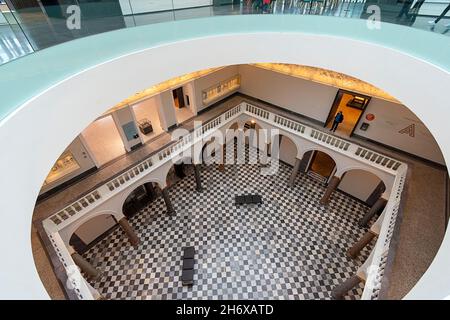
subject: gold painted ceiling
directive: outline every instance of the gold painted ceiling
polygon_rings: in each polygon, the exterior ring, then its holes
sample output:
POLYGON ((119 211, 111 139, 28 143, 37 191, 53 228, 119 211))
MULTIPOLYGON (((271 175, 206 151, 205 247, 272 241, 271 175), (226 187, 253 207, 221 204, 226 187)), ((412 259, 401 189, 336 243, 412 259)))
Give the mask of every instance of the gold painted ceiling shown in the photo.
POLYGON ((104 114, 105 115, 122 108, 128 105, 131 105, 143 100, 147 99, 155 95, 168 90, 177 88, 186 83, 204 76, 208 74, 217 71, 223 67, 219 67, 217 68, 212 68, 198 71, 187 74, 174 78, 168 80, 148 88, 140 92, 138 92, 134 95, 122 101, 113 107, 107 110, 104 114))
POLYGON ((382 90, 368 83, 353 77, 340 73, 324 69, 299 65, 275 63, 258 63, 253 65, 261 68, 304 79, 346 90, 394 102, 399 103, 399 101, 382 90))
MULTIPOLYGON (((366 95, 383 99, 399 103, 396 99, 377 87, 353 77, 332 71, 318 68, 299 65, 275 63, 256 63, 254 66, 296 77, 347 90, 366 95)), ((199 78, 223 68, 223 67, 215 68, 202 70, 187 74, 165 81, 135 94, 124 100, 108 110, 104 114, 108 114, 125 106, 134 104, 164 91, 176 88, 188 82, 199 78)))

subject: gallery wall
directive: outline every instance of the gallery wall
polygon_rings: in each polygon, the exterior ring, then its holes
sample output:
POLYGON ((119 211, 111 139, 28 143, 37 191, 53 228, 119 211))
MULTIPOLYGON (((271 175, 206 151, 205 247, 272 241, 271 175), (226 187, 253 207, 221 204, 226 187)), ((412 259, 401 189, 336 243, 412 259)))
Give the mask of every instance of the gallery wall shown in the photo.
MULTIPOLYGON (((289 110, 323 123, 325 122, 338 90, 337 88, 290 76, 249 65, 239 65, 239 71, 241 78, 241 85, 240 92, 289 110)), ((434 162, 445 165, 440 149, 432 135, 420 120, 404 105, 376 98, 372 98, 355 130, 354 134, 434 162), (359 129, 363 121, 370 124, 366 131, 359 129), (371 121, 364 120, 367 114, 373 114, 376 118, 371 121)))
POLYGON ((338 90, 336 88, 301 79, 264 69, 249 65, 239 65, 239 71, 241 78, 241 87, 240 92, 268 102, 275 105, 295 112, 321 122, 325 121, 338 90))
POLYGON ((366 109, 360 122, 367 122, 369 126, 366 131, 361 130, 359 126, 355 129, 354 134, 404 151, 432 161, 441 164, 445 165, 440 149, 435 140, 430 132, 415 114, 403 105, 394 103, 376 98, 372 98, 366 109), (372 121, 368 121, 365 118, 367 114, 372 114, 376 117, 372 121))

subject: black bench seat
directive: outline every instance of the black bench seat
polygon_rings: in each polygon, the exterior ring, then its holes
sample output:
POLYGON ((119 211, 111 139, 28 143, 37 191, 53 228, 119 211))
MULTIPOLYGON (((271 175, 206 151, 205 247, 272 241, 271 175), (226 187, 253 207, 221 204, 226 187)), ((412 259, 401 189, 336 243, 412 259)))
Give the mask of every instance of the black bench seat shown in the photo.
POLYGON ((247 195, 236 195, 235 198, 235 203, 236 205, 249 204, 261 204, 262 202, 262 197, 259 195, 253 194, 249 194, 247 195))

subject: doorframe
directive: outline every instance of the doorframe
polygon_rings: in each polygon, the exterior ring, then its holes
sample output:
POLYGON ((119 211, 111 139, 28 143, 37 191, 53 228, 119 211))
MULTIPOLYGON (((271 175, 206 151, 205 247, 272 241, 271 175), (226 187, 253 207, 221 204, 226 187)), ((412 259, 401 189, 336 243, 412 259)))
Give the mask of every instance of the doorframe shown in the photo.
POLYGON ((362 94, 348 90, 339 88, 336 94, 332 104, 330 108, 329 112, 324 125, 324 128, 326 128, 328 124, 331 120, 333 108, 335 107, 338 102, 339 95, 342 94, 342 95, 346 93, 355 96, 360 96, 366 99, 366 102, 349 136, 350 137, 352 137, 356 128, 357 128, 364 113, 367 107, 370 102, 372 97, 364 94, 362 94))
POLYGON ((311 168, 312 165, 315 160, 316 157, 318 152, 320 152, 324 153, 330 157, 334 162, 335 163, 333 168, 329 176, 327 177, 322 176, 324 177, 322 178, 326 178, 326 182, 324 183, 328 184, 333 176, 334 176, 337 170, 337 164, 333 158, 326 153, 322 151, 318 150, 311 150, 312 152, 307 164, 306 168, 305 173, 307 173, 310 171, 312 171, 311 168))

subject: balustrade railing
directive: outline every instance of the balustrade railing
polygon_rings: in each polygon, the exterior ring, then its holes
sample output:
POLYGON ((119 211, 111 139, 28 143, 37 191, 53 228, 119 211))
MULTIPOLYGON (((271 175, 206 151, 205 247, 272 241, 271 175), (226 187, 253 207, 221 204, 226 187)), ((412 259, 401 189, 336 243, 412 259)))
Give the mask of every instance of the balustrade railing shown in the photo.
MULTIPOLYGON (((389 200, 387 210, 374 251, 372 264, 380 265, 379 271, 376 275, 372 275, 367 279, 376 285, 364 289, 363 299, 377 298, 378 283, 383 276, 385 262, 383 258, 388 250, 394 227, 407 166, 396 160, 359 146, 353 143, 315 129, 293 120, 289 119, 248 103, 243 102, 200 127, 196 128, 190 133, 129 169, 52 215, 43 222, 44 227, 60 260, 68 273, 73 271, 69 268, 75 265, 57 232, 75 221, 102 202, 119 192, 179 154, 184 150, 191 147, 197 142, 205 138, 216 129, 230 122, 244 113, 259 118, 283 129, 289 130, 303 138, 316 143, 324 144, 331 149, 388 172, 397 176, 389 200)), ((91 299, 92 295, 85 283, 81 282, 72 284, 80 299, 91 299)))
POLYGON ((387 260, 394 231, 399 212, 402 194, 406 177, 407 168, 405 164, 401 164, 397 170, 398 170, 394 184, 385 211, 385 215, 382 222, 380 232, 375 245, 372 251, 372 255, 371 260, 367 267, 367 277, 365 287, 361 299, 366 300, 375 300, 379 298, 382 281, 386 268, 387 260))

